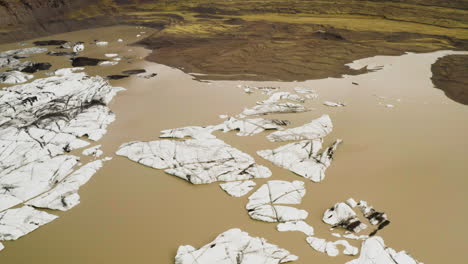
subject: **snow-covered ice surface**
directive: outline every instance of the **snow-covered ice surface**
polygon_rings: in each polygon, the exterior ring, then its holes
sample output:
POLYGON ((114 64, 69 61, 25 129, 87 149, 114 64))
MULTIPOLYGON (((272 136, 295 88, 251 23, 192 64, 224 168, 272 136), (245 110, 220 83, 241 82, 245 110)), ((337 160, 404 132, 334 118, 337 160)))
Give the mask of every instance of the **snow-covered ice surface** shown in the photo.
POLYGON ((25 203, 29 205, 40 208, 45 208, 66 211, 80 203, 78 192, 79 188, 83 185, 102 167, 103 163, 101 160, 96 160, 83 166, 74 172, 59 183, 51 190, 25 203))
POLYGON ((220 184, 220 186, 225 192, 234 197, 239 197, 243 196, 252 190, 256 185, 257 184, 253 181, 249 180, 247 181, 243 181, 229 182, 220 184))
POLYGON ((100 157, 103 153, 104 152, 100 149, 101 147, 101 145, 97 145, 83 150, 82 154, 86 156, 100 157))
POLYGON ((384 240, 381 237, 375 236, 366 240, 362 243, 360 256, 356 259, 347 262, 346 264, 424 264, 412 258, 409 254, 404 251, 398 252, 391 248, 385 246, 384 240))
POLYGON ((257 151, 258 155, 278 166, 289 170, 303 177, 316 182, 324 181, 326 169, 331 165, 335 151, 342 140, 338 140, 331 146, 319 153, 322 147, 322 139, 315 139, 313 140, 306 140, 288 144, 273 150, 263 150, 257 151))
MULTIPOLYGON (((32 231, 36 228, 51 221, 57 217, 27 206, 16 209, 8 209, 22 203, 37 207, 61 210, 68 210, 79 203, 78 189, 102 166, 102 161, 95 161, 84 165, 77 170, 73 171, 79 162, 79 158, 71 155, 63 155, 70 151, 90 145, 88 140, 99 140, 106 132, 107 127, 115 118, 107 105, 121 88, 113 87, 100 76, 92 77, 82 73, 73 73, 84 68, 67 68, 54 71, 50 77, 35 80, 30 83, 12 86, 0 90, 0 209, 2 216, 0 222, 3 239, 15 239, 32 231)), ((19 54, 45 51, 40 49, 32 49, 28 51, 14 51, 19 54)))
POLYGON ((163 140, 147 142, 131 142, 122 145, 117 152, 118 155, 127 157, 131 160, 156 169, 163 169, 167 173, 181 178, 195 184, 205 184, 220 181, 234 181, 247 180, 257 178, 266 178, 271 176, 271 172, 268 168, 256 164, 254 159, 249 155, 238 150, 230 146, 218 139, 190 139, 188 140, 163 140))
POLYGON ((292 222, 280 223, 277 226, 277 230, 281 232, 290 231, 298 231, 310 236, 314 235, 314 228, 305 222, 303 221, 290 221, 292 222))
POLYGON ((346 104, 341 102, 334 102, 330 101, 326 101, 323 103, 325 106, 334 107, 342 107, 346 106, 346 104))
POLYGON ((22 83, 26 82, 34 77, 33 75, 20 72, 21 71, 10 71, 6 72, 1 72, 0 75, 0 83, 9 84, 15 84, 22 83))
POLYGON ((0 241, 11 240, 15 240, 33 231, 39 227, 52 221, 57 218, 57 216, 41 211, 35 209, 29 206, 23 206, 23 207, 14 209, 10 209, 0 213, 0 241))
POLYGON ((267 243, 265 239, 256 237, 251 237, 248 233, 244 232, 239 229, 231 229, 219 235, 219 236, 212 242, 198 249, 188 245, 180 246, 175 257, 175 264, 261 264, 275 264, 284 263, 297 260, 298 257, 289 253, 290 252, 275 245, 267 243))
POLYGON ((216 138, 211 134, 215 131, 219 131, 228 132, 233 130, 238 131, 237 136, 251 136, 262 132, 266 130, 275 130, 282 129, 282 126, 285 126, 290 123, 286 120, 266 119, 260 118, 240 120, 230 117, 221 124, 203 127, 199 126, 191 126, 165 130, 161 131, 161 138, 183 138, 188 137, 200 139, 205 139, 216 138))
POLYGON ((328 115, 322 115, 321 117, 314 120, 309 123, 302 126, 288 129, 282 131, 278 131, 270 134, 266 137, 271 141, 274 142, 286 141, 301 140, 310 140, 323 138, 332 132, 333 126, 331 119, 328 115))
MULTIPOLYGON (((340 240, 332 242, 327 240, 311 236, 309 236, 306 240, 313 249, 320 252, 325 253, 330 256, 335 257, 333 256, 338 256, 340 251, 339 250, 337 246, 340 245, 344 247, 343 254, 348 255, 357 255, 359 251, 358 248, 351 246, 348 241, 344 240, 340 240)), ((374 264, 378 264, 378 261, 377 263, 374 264)))
POLYGON ((262 115, 278 113, 297 113, 309 111, 311 110, 307 108, 302 105, 299 104, 286 102, 287 103, 274 102, 276 103, 270 103, 257 105, 251 108, 247 108, 241 113, 248 116, 257 115, 262 115))
POLYGON ((249 201, 246 206, 246 208, 249 214, 253 219, 269 222, 280 222, 299 221, 307 218, 308 214, 305 210, 301 210, 290 206, 284 206, 285 204, 290 205, 296 205, 301 203, 302 199, 306 192, 303 181, 294 181, 292 182, 276 180, 269 181, 258 189, 249 197, 249 201))

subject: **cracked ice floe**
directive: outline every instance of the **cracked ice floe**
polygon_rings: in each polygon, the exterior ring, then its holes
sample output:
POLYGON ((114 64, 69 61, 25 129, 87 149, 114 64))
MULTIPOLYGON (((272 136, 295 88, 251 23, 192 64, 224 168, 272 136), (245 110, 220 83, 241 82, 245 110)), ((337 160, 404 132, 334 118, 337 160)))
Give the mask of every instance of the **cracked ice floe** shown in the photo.
POLYGON ((306 191, 304 186, 304 182, 300 181, 295 181, 291 182, 285 181, 274 180, 268 182, 260 187, 257 191, 250 196, 246 208, 251 218, 267 222, 280 222, 299 221, 307 218, 308 214, 305 210, 301 210, 293 207, 280 205, 283 204, 300 204, 303 196, 304 196, 306 191))
POLYGON ((100 157, 103 153, 103 152, 101 149, 100 151, 101 145, 97 145, 90 148, 83 150, 82 154, 86 156, 100 157))
POLYGON ((377 211, 365 201, 361 200, 357 205, 360 209, 363 214, 369 221, 372 225, 378 225, 377 229, 373 231, 370 235, 371 236, 376 235, 377 231, 382 229, 386 226, 390 224, 390 222, 387 217, 387 215, 383 212, 379 212, 377 211))
POLYGON ((286 120, 274 120, 259 118, 253 119, 239 120, 235 118, 231 117, 229 119, 218 125, 202 127, 198 126, 191 126, 173 129, 165 130, 161 131, 161 138, 179 138, 190 137, 194 138, 203 139, 216 138, 212 134, 214 131, 221 130, 224 132, 228 132, 234 130, 240 131, 236 134, 239 136, 251 136, 262 132, 266 130, 270 130, 279 129, 284 126, 290 123, 286 120))
POLYGON ((10 209, 0 213, 0 241, 11 240, 15 240, 33 231, 39 227, 48 223, 56 219, 57 216, 41 211, 35 209, 29 206, 25 206, 15 209, 10 209))
POLYGON ((101 168, 103 164, 101 160, 96 160, 83 166, 71 174, 59 183, 51 190, 25 203, 29 205, 40 208, 45 208, 66 211, 80 203, 80 197, 78 193, 79 188, 83 185, 101 168))
POLYGON ((303 221, 290 221, 292 222, 280 223, 277 226, 277 230, 281 232, 290 231, 298 231, 302 232, 308 236, 310 236, 314 235, 314 228, 303 221))
POLYGON ((317 251, 321 252, 333 257, 338 256, 340 251, 339 250, 337 246, 340 245, 344 247, 343 254, 348 255, 357 255, 359 251, 358 248, 355 247, 349 244, 349 242, 345 240, 340 240, 332 242, 331 241, 327 241, 324 239, 319 238, 311 236, 310 236, 306 239, 310 246, 317 251))
POLYGON ((32 54, 43 53, 48 51, 48 49, 46 48, 42 48, 33 47, 29 48, 19 49, 14 50, 4 51, 5 52, 0 52, 0 58, 13 57, 13 56, 24 57, 32 54))
POLYGON ((163 169, 167 173, 181 178, 195 184, 205 184, 220 181, 233 181, 246 180, 256 178, 266 178, 271 176, 271 172, 268 168, 256 164, 254 159, 249 155, 238 150, 230 146, 218 139, 192 139, 183 141, 177 140, 163 140, 148 142, 131 142, 122 145, 117 152, 118 155, 127 157, 131 160, 156 169, 163 169))
POLYGON ((253 181, 249 180, 247 181, 243 181, 229 182, 220 184, 220 186, 225 192, 234 197, 239 197, 243 196, 252 190, 256 185, 257 184, 253 181))
POLYGON ((116 88, 111 86, 102 78, 98 76, 94 77, 90 77, 83 73, 73 73, 62 76, 54 76, 36 80, 30 83, 6 88, 0 91, 0 126, 5 127, 6 125, 10 126, 21 127, 32 125, 49 118, 53 115, 57 115, 55 119, 69 120, 85 109, 95 105, 106 104, 123 88, 116 88))
POLYGON ((296 94, 292 94, 288 92, 278 92, 273 94, 265 101, 258 102, 258 104, 269 104, 281 101, 282 100, 288 100, 302 103, 306 100, 304 98, 296 94))
POLYGON ((322 138, 328 135, 332 131, 333 127, 332 121, 328 115, 322 115, 321 117, 316 119, 309 123, 299 127, 287 129, 286 130, 274 132, 267 136, 268 139, 273 142, 285 141, 302 140, 310 140, 322 138))
POLYGON ((77 162, 78 157, 70 156, 57 156, 74 149, 86 146, 88 142, 78 138, 87 135, 90 140, 98 140, 105 132, 106 126, 114 119, 113 115, 104 104, 108 103, 120 88, 112 87, 100 77, 90 77, 82 73, 71 73, 64 76, 56 76, 37 80, 25 85, 19 85, 0 90, 0 196, 0 211, 30 199, 48 190, 66 176, 77 162))
POLYGON ((322 103, 326 106, 333 107, 343 107, 347 105, 345 104, 340 102, 336 102, 326 101, 322 103))
POLYGON ((241 113, 248 116, 251 115, 263 115, 277 113, 297 113, 309 111, 311 110, 307 108, 302 105, 288 102, 286 103, 281 103, 275 102, 277 103, 270 103, 257 105, 251 108, 247 108, 241 113))
POLYGON ((265 238, 253 237, 249 236, 249 234, 238 229, 231 229, 218 236, 215 240, 199 249, 198 250, 189 245, 180 246, 175 257, 175 264, 195 264, 199 263, 208 264, 256 264, 260 263, 265 264, 275 264, 284 263, 297 260, 297 256, 290 254, 290 252, 275 245, 266 242, 265 238))
MULTIPOLYGON (((28 163, 15 164, 19 168, 5 168, 0 174, 0 211, 15 206, 51 189, 54 185, 62 180, 71 172, 73 167, 78 163, 77 157, 64 155, 52 158, 44 158, 28 163)), ((20 156, 16 158, 21 162, 20 156)))
POLYGON ((386 247, 383 238, 375 236, 368 239, 363 242, 361 248, 361 253, 359 257, 346 263, 347 264, 405 264, 424 264, 412 258, 409 254, 404 251, 396 252, 394 249, 386 247))
POLYGON ((289 121, 285 120, 267 119, 260 118, 241 120, 236 119, 231 117, 222 124, 222 128, 224 132, 235 130, 240 131, 236 134, 239 136, 251 136, 262 132, 266 130, 273 130, 280 129, 281 127, 289 124, 289 121))
POLYGON ((34 77, 33 75, 28 74, 17 71, 10 71, 8 72, 4 72, 0 73, 0 83, 11 84, 15 84, 22 83, 26 82, 34 77))
POLYGON ((361 222, 352 208, 345 203, 341 202, 335 204, 332 208, 325 210, 322 220, 326 223, 335 227, 341 227, 353 232, 359 232, 367 227, 364 223, 361 222))
POLYGON ((322 139, 315 139, 313 140, 307 140, 288 144, 273 150, 263 150, 257 151, 258 155, 278 166, 289 170, 301 176, 316 182, 324 181, 326 169, 330 166, 337 147, 342 141, 339 139, 329 147, 325 149, 322 153, 318 153, 322 147, 322 139))
POLYGON ((55 75, 56 76, 65 76, 79 71, 83 71, 85 69, 82 67, 76 67, 72 68, 66 68, 58 69, 52 72, 46 73, 47 75, 51 76, 55 75))

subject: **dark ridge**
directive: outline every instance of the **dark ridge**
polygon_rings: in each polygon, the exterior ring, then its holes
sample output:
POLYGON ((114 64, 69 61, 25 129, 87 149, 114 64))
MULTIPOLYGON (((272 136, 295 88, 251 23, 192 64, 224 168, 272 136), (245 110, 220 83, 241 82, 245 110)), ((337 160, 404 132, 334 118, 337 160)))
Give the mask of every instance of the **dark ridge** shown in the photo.
POLYGON ((73 67, 90 66, 95 66, 100 62, 105 60, 92 58, 84 57, 77 57, 72 59, 72 65, 73 67))
POLYGON ((122 74, 127 75, 134 75, 144 73, 147 71, 144 69, 133 69, 135 70, 130 70, 122 71, 122 74))
POLYGON ((68 41, 62 40, 45 40, 43 41, 37 41, 33 42, 34 45, 39 46, 58 46, 62 45, 66 43, 68 43, 68 41))
POLYGON ((32 63, 32 64, 22 69, 21 72, 28 73, 34 73, 38 71, 46 70, 50 69, 52 65, 49 63, 32 63))

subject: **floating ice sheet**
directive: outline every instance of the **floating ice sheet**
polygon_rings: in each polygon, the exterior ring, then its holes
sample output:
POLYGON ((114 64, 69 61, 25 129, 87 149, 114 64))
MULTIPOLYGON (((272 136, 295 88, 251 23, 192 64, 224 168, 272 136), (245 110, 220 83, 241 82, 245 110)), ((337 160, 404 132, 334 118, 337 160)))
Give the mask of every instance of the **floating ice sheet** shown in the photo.
POLYGON ((35 209, 29 206, 25 206, 15 209, 10 209, 0 213, 0 241, 9 240, 15 240, 33 231, 39 227, 52 221, 56 219, 57 216, 41 211, 35 209))
POLYGON ((325 210, 322 220, 326 223, 335 227, 341 227, 353 232, 359 232, 367 227, 365 224, 360 221, 355 212, 350 206, 345 203, 340 202, 335 204, 332 208, 325 210))
POLYGON ((345 264, 424 264, 412 258, 409 254, 404 251, 397 252, 393 249, 385 246, 384 240, 381 237, 375 236, 366 240, 362 243, 360 256, 356 259, 348 262, 345 264))
POLYGON ((306 191, 304 186, 304 182, 298 181, 289 182, 287 181, 272 180, 263 185, 254 193, 249 197, 249 201, 246 206, 249 214, 253 219, 269 222, 284 222, 304 220, 308 215, 307 211, 288 206, 284 206, 284 204, 300 204, 303 196, 304 196, 306 191))
POLYGON ((278 166, 289 170, 301 176, 316 182, 324 181, 326 169, 330 166, 337 147, 341 142, 341 140, 337 140, 333 145, 327 148, 321 153, 319 153, 322 147, 322 139, 317 139, 313 140, 306 140, 285 145, 273 150, 265 150, 257 151, 258 155, 278 166))
POLYGON ((322 116, 314 120, 309 123, 302 126, 288 129, 281 131, 274 132, 267 136, 268 139, 273 142, 285 141, 302 140, 310 140, 323 138, 332 132, 333 126, 331 119, 328 115, 322 115, 322 116))
POLYGON ((290 231, 299 231, 307 235, 307 236, 311 236, 314 235, 314 228, 303 221, 290 221, 292 222, 280 223, 277 226, 277 230, 281 232, 290 231))
POLYGON ((26 82, 34 77, 33 75, 20 72, 21 71, 11 71, 7 72, 1 72, 0 75, 0 83, 9 84, 15 84, 22 83, 26 82))
POLYGON ((118 155, 127 157, 131 160, 156 169, 165 169, 166 173, 177 176, 194 184, 205 184, 220 181, 232 181, 247 180, 257 178, 266 178, 271 176, 271 172, 268 168, 256 164, 254 159, 249 155, 238 150, 230 146, 218 139, 192 139, 183 141, 175 140, 163 140, 148 142, 131 142, 122 145, 117 152, 118 155))
POLYGON ((251 108, 247 108, 241 113, 248 116, 255 115, 262 115, 278 113, 297 113, 309 111, 311 110, 307 108, 302 105, 293 103, 287 103, 275 103, 263 104, 257 105, 251 108))
MULTIPOLYGON (((309 236, 306 240, 312 248, 320 252, 325 253, 330 256, 334 257, 339 255, 339 250, 337 246, 340 245, 344 247, 343 253, 346 255, 357 255, 359 251, 358 248, 351 246, 348 241, 344 240, 340 240, 332 242, 331 241, 327 241, 324 239, 319 238, 311 236, 309 236)), ((376 264, 378 263, 377 261, 376 264)))
POLYGON ((297 256, 290 254, 287 250, 282 249, 275 245, 267 243, 265 239, 256 237, 252 237, 239 229, 231 229, 219 235, 215 240, 199 249, 193 247, 188 245, 180 246, 175 257, 175 264, 260 264, 275 264, 284 263, 297 260, 297 256))
POLYGON ((36 207, 67 211, 80 203, 78 192, 79 188, 83 185, 101 168, 103 164, 101 160, 97 160, 89 163, 83 166, 71 174, 59 183, 51 190, 27 202, 26 204, 36 207))
POLYGON ((249 180, 247 181, 243 181, 229 182, 221 184, 220 185, 220 186, 225 192, 234 197, 239 197, 243 196, 252 190, 256 185, 257 184, 253 181, 249 180))

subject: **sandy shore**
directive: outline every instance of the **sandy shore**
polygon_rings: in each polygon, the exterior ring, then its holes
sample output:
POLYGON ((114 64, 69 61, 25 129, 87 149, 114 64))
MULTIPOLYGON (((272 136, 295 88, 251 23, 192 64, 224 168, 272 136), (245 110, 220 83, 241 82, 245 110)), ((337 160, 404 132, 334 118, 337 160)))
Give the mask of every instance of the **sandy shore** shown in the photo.
MULTIPOLYGON (((235 198, 226 195, 217 184, 196 186, 161 171, 142 166, 114 154, 122 143, 137 140, 157 140, 160 130, 191 125, 208 125, 221 123, 220 114, 234 115, 268 97, 258 92, 249 95, 236 86, 243 84, 280 87, 282 91, 293 91, 294 87, 313 88, 320 98, 307 101, 306 105, 316 110, 310 112, 267 116, 291 120, 291 127, 299 126, 325 114, 331 115, 335 128, 327 140, 327 144, 337 137, 344 140, 323 183, 314 183, 275 166, 256 155, 256 151, 282 145, 267 141, 265 132, 251 137, 239 137, 232 133, 214 133, 222 140, 254 157, 258 163, 267 166, 274 173, 271 179, 304 180, 308 191, 300 207, 309 212, 308 223, 315 227, 317 237, 335 240, 326 224, 321 222, 323 212, 335 203, 351 197, 369 201, 376 209, 387 212, 392 223, 379 233, 390 247, 410 252, 415 258, 426 263, 462 262, 467 260, 463 250, 468 241, 468 233, 460 228, 468 219, 465 207, 466 202, 468 142, 466 138, 468 107, 449 100, 440 90, 432 88, 431 66, 444 52, 425 54, 411 54, 395 57, 376 57, 357 61, 356 65, 385 66, 378 71, 360 75, 300 82, 195 81, 194 77, 176 69, 142 60, 150 52, 140 47, 130 47, 123 45, 137 40, 136 36, 142 29, 121 26, 67 33, 46 38, 89 42, 95 39, 112 41, 107 48, 88 47, 82 55, 102 58, 104 53, 118 53, 131 58, 130 62, 107 67, 86 67, 86 73, 105 76, 126 70, 143 68, 159 75, 152 79, 129 78, 110 82, 129 89, 117 95, 110 107, 118 118, 110 125, 108 134, 99 142, 106 156, 115 156, 80 190, 81 204, 69 212, 57 213, 60 218, 17 241, 4 243, 6 248, 0 253, 0 263, 26 263, 33 260, 37 263, 129 263, 172 263, 178 246, 186 244, 202 246, 227 229, 238 227, 256 236, 261 236, 299 256, 297 263, 345 263, 353 258, 344 255, 332 258, 313 250, 298 232, 277 233, 274 225, 250 219, 245 209, 247 197, 235 198), (326 100, 347 103, 346 107, 330 108, 321 104, 326 100), (121 37, 127 42, 120 44, 115 41, 121 37), (395 108, 386 108, 391 103, 395 108)), ((34 60, 51 62, 55 68, 70 66, 62 59, 39 54, 34 60)), ((1 50, 13 49, 17 44, 1 45, 1 50)), ((257 180, 258 187, 267 180, 257 180)))

